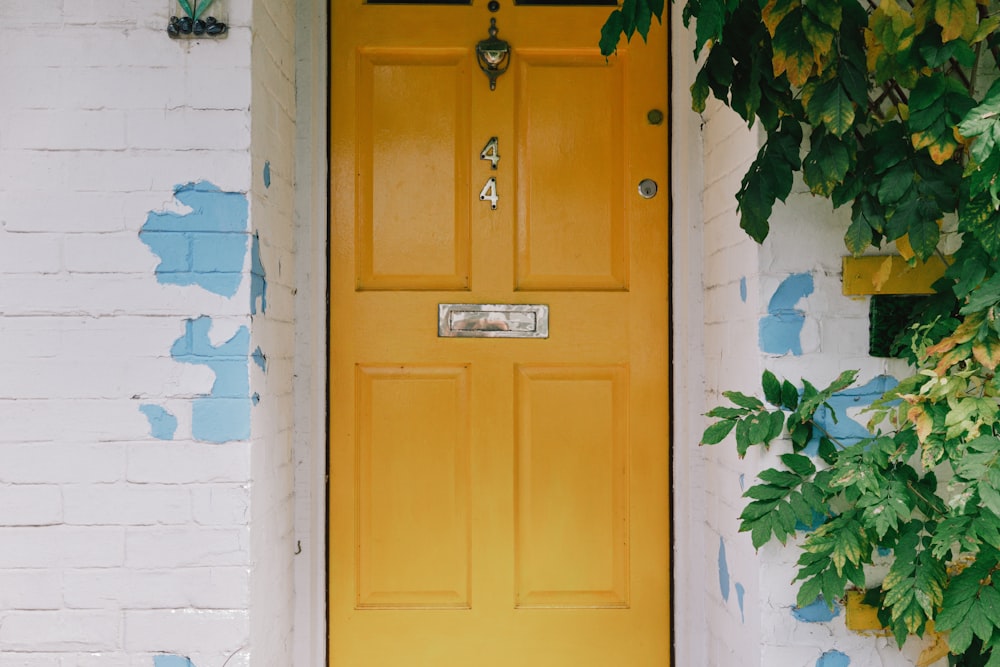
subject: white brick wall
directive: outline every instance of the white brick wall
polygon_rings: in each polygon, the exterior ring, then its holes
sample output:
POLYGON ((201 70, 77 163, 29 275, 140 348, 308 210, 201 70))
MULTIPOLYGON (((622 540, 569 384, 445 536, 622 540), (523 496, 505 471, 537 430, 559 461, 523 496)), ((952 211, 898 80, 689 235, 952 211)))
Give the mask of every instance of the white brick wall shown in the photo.
MULTIPOLYGON (((240 326, 250 327, 250 259, 245 260, 243 283, 232 298, 202 288, 161 283, 154 272, 161 259, 137 236, 151 211, 190 212, 173 197, 176 185, 207 180, 227 193, 251 191, 251 41, 251 0, 228 1, 231 30, 225 40, 173 41, 165 33, 168 4, 131 0, 79 0, 43 3, 5 0, 0 10, 0 232, 0 466, 0 667, 152 667, 155 655, 188 655, 197 666, 251 664, 251 469, 255 440, 212 444, 192 439, 192 400, 210 393, 216 376, 207 366, 178 362, 170 352, 189 318, 211 316, 210 345, 222 345, 240 326), (177 416, 174 440, 156 439, 140 405, 158 405, 177 416)), ((289 664, 262 650, 261 665, 289 664)), ((253 211, 244 236, 249 248, 253 211)), ((281 291, 267 295, 281 306, 281 291)))

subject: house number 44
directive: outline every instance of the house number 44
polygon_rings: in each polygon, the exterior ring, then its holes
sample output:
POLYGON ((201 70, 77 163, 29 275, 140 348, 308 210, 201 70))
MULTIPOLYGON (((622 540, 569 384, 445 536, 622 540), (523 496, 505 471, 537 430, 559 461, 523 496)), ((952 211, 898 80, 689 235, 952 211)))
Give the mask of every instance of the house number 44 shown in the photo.
MULTIPOLYGON (((480 154, 480 159, 489 161, 491 164, 491 169, 496 170, 500 158, 498 148, 498 138, 494 136, 490 138, 480 154)), ((490 177, 482 189, 479 195, 481 201, 489 201, 492 210, 496 210, 498 199, 496 177, 490 177)))

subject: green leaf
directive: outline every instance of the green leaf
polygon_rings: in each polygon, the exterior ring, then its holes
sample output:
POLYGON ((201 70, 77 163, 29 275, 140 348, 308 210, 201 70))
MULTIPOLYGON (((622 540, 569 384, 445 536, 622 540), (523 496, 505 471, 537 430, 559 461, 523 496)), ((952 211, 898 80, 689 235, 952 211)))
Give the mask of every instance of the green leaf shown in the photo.
POLYGON ((780 383, 776 377, 771 371, 765 370, 762 376, 762 386, 765 398, 768 403, 777 406, 781 406, 781 387, 780 383))
POLYGON ((869 246, 873 245, 873 231, 871 226, 863 216, 852 216, 852 220, 844 237, 845 247, 855 256, 861 255, 869 246))
POLYGON ((711 425, 705 430, 701 440, 701 444, 706 445, 713 445, 722 441, 732 430, 736 424, 736 420, 724 420, 711 425))
POLYGON ((768 445, 772 441, 780 436, 784 425, 785 414, 780 410, 769 413, 769 430, 765 441, 768 445))
POLYGON ((721 39, 725 17, 725 8, 722 0, 701 0, 701 8, 697 18, 694 54, 696 58, 706 43, 721 39))
POLYGON ((808 457, 800 454, 787 453, 781 455, 780 458, 785 465, 796 474, 801 477, 806 477, 810 476, 816 472, 816 467, 808 457))
POLYGON ((760 400, 755 397, 746 395, 740 392, 732 391, 723 391, 722 395, 738 406, 752 410, 759 410, 765 406, 760 400))
POLYGON ((925 260, 933 254, 937 247, 940 236, 940 229, 934 221, 919 218, 911 221, 908 233, 910 243, 914 251, 921 260, 925 260))
POLYGON ((749 410, 745 408, 737 408, 721 406, 717 406, 706 413, 705 416, 712 418, 730 419, 742 417, 749 414, 749 410))
POLYGON ((791 410, 795 410, 798 405, 798 391, 792 383, 787 380, 782 382, 781 391, 781 399, 782 407, 791 410))
POLYGON ((770 484, 791 489, 799 485, 802 480, 800 476, 790 472, 770 468, 764 470, 759 473, 758 477, 764 481, 770 484))
POLYGON ((199 0, 196 11, 193 17, 197 21, 212 4, 213 4, 214 0, 199 0))
POLYGON ((614 54, 617 50, 617 45, 620 37, 624 29, 624 16, 620 9, 615 9, 610 14, 608 18, 601 28, 601 36, 599 42, 600 53, 606 57, 614 54))
POLYGON ((812 193, 824 196, 830 196, 835 188, 843 182, 850 166, 850 157, 847 146, 835 136, 826 133, 818 129, 813 135, 811 148, 802 164, 804 181, 808 184, 812 193))
POLYGON ((839 137, 852 128, 855 118, 855 112, 854 103, 843 86, 839 78, 833 78, 816 87, 805 108, 810 122, 814 127, 822 123, 832 135, 839 137))

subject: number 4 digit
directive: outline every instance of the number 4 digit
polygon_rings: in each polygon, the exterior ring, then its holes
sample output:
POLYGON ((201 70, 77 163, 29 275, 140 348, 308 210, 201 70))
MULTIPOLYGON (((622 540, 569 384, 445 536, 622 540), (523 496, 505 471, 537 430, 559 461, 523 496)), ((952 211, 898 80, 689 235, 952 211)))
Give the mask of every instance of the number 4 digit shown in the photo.
POLYGON ((498 151, 498 137, 495 136, 490 138, 490 139, 480 153, 480 160, 489 160, 491 163, 491 168, 496 170, 500 157, 498 151))
POLYGON ((491 204, 491 209, 496 210, 499 197, 498 197, 496 185, 496 178, 492 177, 486 182, 479 195, 481 201, 489 201, 491 204))

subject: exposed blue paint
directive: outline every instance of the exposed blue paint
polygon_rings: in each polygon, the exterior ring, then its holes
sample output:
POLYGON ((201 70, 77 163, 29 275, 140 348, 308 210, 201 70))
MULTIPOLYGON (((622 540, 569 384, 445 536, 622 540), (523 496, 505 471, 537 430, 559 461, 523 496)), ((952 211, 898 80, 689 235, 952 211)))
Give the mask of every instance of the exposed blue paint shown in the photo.
POLYGON ((255 406, 259 404, 260 400, 260 396, 258 392, 254 392, 251 397, 252 404, 255 406))
POLYGON ((741 622, 745 623, 744 605, 744 601, 745 589, 741 583, 735 583, 734 588, 737 596, 737 600, 738 606, 741 616, 741 622))
POLYGON ((822 596, 818 596, 813 602, 806 606, 802 607, 794 606, 791 611, 792 616, 798 621, 810 623, 823 623, 828 622, 839 615, 840 611, 839 607, 835 605, 831 610, 822 596))
POLYGON ((745 491, 745 474, 741 473, 739 476, 739 483, 741 491, 745 491))
POLYGON ((728 569, 728 565, 726 559, 726 552, 724 539, 720 536, 718 561, 719 571, 719 579, 721 595, 724 601, 728 601, 730 590, 730 577, 728 569))
MULTIPOLYGON (((815 411, 815 421, 822 431, 829 433, 830 437, 845 446, 850 446, 872 435, 864 425, 849 416, 848 411, 869 406, 887 391, 899 384, 893 376, 881 375, 874 378, 863 386, 849 388, 835 394, 827 402, 834 412, 824 405, 815 411)), ((815 454, 818 448, 818 433, 804 451, 809 454, 815 454)))
POLYGON ((162 655, 154 657, 154 667, 195 667, 193 662, 189 658, 175 655, 162 655))
POLYGON ((740 297, 744 304, 747 300, 747 281, 746 277, 741 277, 739 285, 740 297))
POLYGON ((892 549, 887 548, 879 546, 880 547, 876 547, 876 551, 879 556, 884 557, 888 556, 892 553, 892 549))
POLYGON ((175 416, 160 406, 153 404, 142 404, 139 408, 142 413, 146 416, 149 422, 151 430, 151 435, 155 438, 163 440, 173 440, 177 426, 177 420, 175 416))
POLYGON ((185 333, 172 345, 171 354, 178 362, 207 365, 215 374, 216 378, 209 395, 194 399, 192 409, 192 435, 196 440, 219 443, 247 439, 250 433, 250 414, 251 400, 249 396, 248 359, 250 337, 247 327, 241 326, 230 340, 218 346, 213 346, 208 336, 212 323, 211 318, 203 316, 193 320, 186 320, 185 333))
POLYGON ((193 210, 187 213, 163 212, 150 212, 138 236, 161 260, 155 271, 158 281, 165 284, 196 285, 214 293, 228 297, 235 295, 241 282, 247 242, 248 203, 245 194, 237 192, 224 192, 207 181, 175 186, 174 195, 177 200, 193 210))
POLYGON ((828 516, 824 514, 812 510, 812 523, 809 525, 797 520, 795 524, 795 530, 802 531, 814 531, 817 529, 827 520, 828 516))
POLYGON ((259 301, 259 309, 261 313, 265 313, 267 308, 266 298, 267 288, 266 273, 260 258, 260 248, 259 235, 255 233, 252 238, 251 247, 251 314, 257 314, 259 301))
POLYGON ((816 667, 848 667, 850 664, 850 658, 845 654, 837 650, 834 650, 823 653, 816 663, 816 667))
POLYGON ((812 275, 808 273, 792 274, 781 283, 770 300, 768 307, 768 316, 762 318, 759 324, 759 343, 762 351, 772 354, 785 354, 802 355, 801 338, 800 338, 805 318, 803 312, 795 307, 800 300, 812 294, 814 287, 812 275))
POLYGON ((252 353, 251 357, 256 364, 262 371, 267 372, 267 362, 266 357, 259 346, 252 353))
POLYGON ((265 188, 269 188, 271 183, 271 169, 269 161, 265 161, 263 169, 263 180, 265 188))

